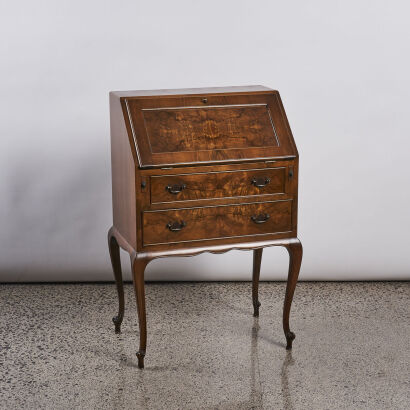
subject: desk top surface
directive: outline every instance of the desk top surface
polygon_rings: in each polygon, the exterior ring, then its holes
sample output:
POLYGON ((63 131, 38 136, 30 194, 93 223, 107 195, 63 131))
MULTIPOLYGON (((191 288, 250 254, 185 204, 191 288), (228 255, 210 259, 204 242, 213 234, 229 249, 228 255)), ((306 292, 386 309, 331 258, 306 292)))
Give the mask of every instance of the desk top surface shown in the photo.
POLYGON ((248 85, 246 86, 237 86, 217 87, 195 88, 166 89, 146 90, 117 91, 112 91, 111 93, 119 97, 129 98, 136 97, 162 96, 183 95, 191 95, 214 94, 239 93, 250 92, 270 92, 274 90, 261 85, 248 85))

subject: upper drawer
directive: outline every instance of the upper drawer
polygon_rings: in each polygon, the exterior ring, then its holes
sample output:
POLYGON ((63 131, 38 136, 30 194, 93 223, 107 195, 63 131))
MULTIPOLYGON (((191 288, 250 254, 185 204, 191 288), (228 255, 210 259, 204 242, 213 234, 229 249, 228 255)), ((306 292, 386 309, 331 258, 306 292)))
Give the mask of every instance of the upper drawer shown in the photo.
POLYGON ((216 172, 192 174, 187 174, 156 176, 151 176, 150 180, 151 190, 151 203, 157 203, 192 200, 225 198, 247 196, 285 193, 286 189, 286 167, 279 167, 275 168, 269 168, 249 170, 216 172))
POLYGON ((278 92, 271 91, 266 93, 218 94, 209 94, 182 96, 142 97, 134 98, 128 97, 123 100, 135 145, 140 167, 156 167, 172 165, 227 162, 292 157, 298 155, 278 92))

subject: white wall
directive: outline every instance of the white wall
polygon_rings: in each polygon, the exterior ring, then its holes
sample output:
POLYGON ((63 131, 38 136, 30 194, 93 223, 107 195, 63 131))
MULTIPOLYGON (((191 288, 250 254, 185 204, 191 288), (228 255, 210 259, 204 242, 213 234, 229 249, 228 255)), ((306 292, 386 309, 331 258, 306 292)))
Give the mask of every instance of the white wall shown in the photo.
MULTIPOLYGON (((280 91, 300 153, 299 235, 304 245, 301 279, 397 279, 410 278, 409 215, 409 172, 410 31, 408 2, 395 0, 231 1, 215 0, 199 1, 30 1, 0 2, 0 281, 112 280, 106 244, 106 233, 111 223, 111 194, 108 92, 113 90, 263 84, 280 91)), ((238 251, 222 255, 203 255, 193 258, 154 261, 148 268, 147 279, 245 279, 250 277, 251 253, 238 251)), ((265 250, 261 279, 284 279, 288 256, 283 249, 265 250)), ((125 257, 126 275, 130 279, 128 261, 125 257)))

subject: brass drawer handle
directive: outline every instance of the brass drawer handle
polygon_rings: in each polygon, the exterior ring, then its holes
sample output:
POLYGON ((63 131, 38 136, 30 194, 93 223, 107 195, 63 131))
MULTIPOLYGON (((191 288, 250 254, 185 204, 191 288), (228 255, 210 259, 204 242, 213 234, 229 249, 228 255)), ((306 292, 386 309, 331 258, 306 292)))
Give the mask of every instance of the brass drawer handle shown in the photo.
POLYGON ((166 190, 170 193, 173 194, 177 194, 179 193, 186 188, 186 184, 175 184, 171 186, 171 185, 166 186, 166 190))
POLYGON ((251 216, 251 220, 255 223, 257 224, 261 224, 267 222, 270 217, 271 216, 267 213, 264 214, 254 215, 251 216))
POLYGON ((251 181, 251 182, 254 186, 258 188, 262 188, 266 186, 266 185, 270 183, 270 178, 266 177, 267 178, 260 177, 258 178, 253 178, 251 181))
POLYGON ((172 232, 177 232, 182 230, 186 225, 186 223, 182 220, 179 222, 170 222, 165 226, 172 232))

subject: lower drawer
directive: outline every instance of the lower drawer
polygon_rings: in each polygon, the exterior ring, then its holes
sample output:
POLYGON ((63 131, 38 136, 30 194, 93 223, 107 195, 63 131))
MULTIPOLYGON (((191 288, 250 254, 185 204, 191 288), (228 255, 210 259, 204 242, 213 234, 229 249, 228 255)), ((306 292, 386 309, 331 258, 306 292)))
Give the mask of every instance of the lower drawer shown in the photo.
POLYGON ((146 211, 142 213, 143 233, 143 245, 149 245, 160 244, 234 237, 252 235, 260 235, 292 231, 292 200, 277 201, 203 207, 152 211, 146 211))

